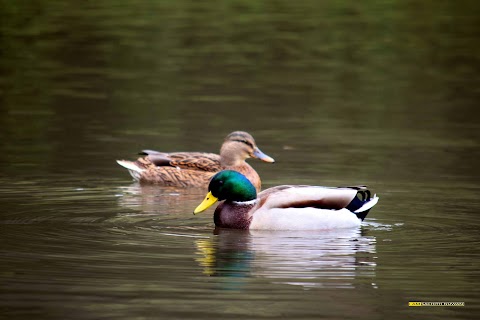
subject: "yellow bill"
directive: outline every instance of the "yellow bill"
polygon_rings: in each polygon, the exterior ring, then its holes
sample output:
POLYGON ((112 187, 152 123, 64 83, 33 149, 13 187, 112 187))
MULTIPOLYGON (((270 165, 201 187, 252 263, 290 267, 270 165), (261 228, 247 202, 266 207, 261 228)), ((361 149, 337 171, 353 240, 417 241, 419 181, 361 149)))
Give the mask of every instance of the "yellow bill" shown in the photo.
POLYGON ((214 197, 211 192, 208 192, 208 193, 205 198, 200 205, 198 205, 194 211, 194 214, 196 214, 204 211, 218 201, 218 198, 214 197))

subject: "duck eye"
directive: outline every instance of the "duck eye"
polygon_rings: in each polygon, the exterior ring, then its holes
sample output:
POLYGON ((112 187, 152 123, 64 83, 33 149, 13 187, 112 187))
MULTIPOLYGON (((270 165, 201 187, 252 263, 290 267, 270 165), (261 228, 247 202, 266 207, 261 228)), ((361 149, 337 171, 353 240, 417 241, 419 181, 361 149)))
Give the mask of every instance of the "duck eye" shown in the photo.
POLYGON ((241 142, 253 148, 253 144, 250 142, 246 140, 240 140, 241 142))
POLYGON ((253 147, 253 144, 247 140, 243 139, 235 139, 231 141, 233 141, 240 142, 245 144, 251 147, 253 147))

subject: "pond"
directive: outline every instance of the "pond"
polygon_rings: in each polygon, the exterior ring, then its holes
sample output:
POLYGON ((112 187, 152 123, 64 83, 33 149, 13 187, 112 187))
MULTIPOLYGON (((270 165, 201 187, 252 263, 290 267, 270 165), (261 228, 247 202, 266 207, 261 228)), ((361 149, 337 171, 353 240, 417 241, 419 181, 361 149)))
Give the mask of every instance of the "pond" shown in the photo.
POLYGON ((0 313, 8 319, 210 319, 215 318, 288 319, 402 319, 407 318, 470 319, 479 314, 479 208, 480 108, 480 45, 478 41, 478 3, 396 2, 292 1, 237 1, 209 4, 192 1, 161 2, 139 1, 132 3, 107 0, 100 2, 0 2, 0 248, 0 313), (204 197, 204 190, 137 185, 115 159, 135 159, 139 150, 218 152, 225 135, 238 129, 251 132, 261 150, 276 160, 275 165, 248 160, 262 178, 263 188, 288 183, 332 186, 367 184, 380 198, 360 228, 317 232, 215 230, 212 208, 195 216, 191 213, 204 197), (466 307, 408 308, 408 301, 461 301, 466 307))

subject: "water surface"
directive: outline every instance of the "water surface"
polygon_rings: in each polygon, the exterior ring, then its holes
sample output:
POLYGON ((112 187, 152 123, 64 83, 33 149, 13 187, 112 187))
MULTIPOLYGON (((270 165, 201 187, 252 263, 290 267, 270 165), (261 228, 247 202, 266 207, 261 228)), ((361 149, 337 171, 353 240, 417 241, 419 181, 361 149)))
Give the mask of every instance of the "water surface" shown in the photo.
POLYGON ((9 319, 249 318, 334 319, 403 319, 407 318, 470 319, 479 314, 479 260, 478 185, 480 73, 478 3, 394 2, 352 4, 342 1, 271 2, 232 2, 209 5, 194 1, 125 3, 116 1, 58 3, 47 1, 20 2, 0 1, 0 257, 0 314, 9 319), (193 217, 192 211, 204 197, 204 190, 142 187, 132 182, 127 172, 116 164, 115 159, 134 159, 139 149, 218 152, 224 136, 237 129, 251 132, 260 148, 278 161, 272 165, 249 160, 261 176, 265 187, 288 183, 327 185, 368 184, 381 198, 360 229, 319 232, 272 232, 215 230, 211 211, 193 217), (408 301, 465 301, 466 307, 408 308, 408 301))

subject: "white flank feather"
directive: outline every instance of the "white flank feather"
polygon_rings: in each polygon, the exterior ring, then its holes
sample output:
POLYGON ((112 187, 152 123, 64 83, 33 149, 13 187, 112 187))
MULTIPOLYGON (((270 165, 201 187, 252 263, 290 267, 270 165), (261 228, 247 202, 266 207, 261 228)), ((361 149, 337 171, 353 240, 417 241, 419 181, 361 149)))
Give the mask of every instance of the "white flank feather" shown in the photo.
POLYGON ((145 171, 145 170, 139 167, 134 163, 130 161, 118 160, 117 159, 117 163, 128 170, 130 174, 134 179, 138 181, 140 179, 141 173, 145 171))

